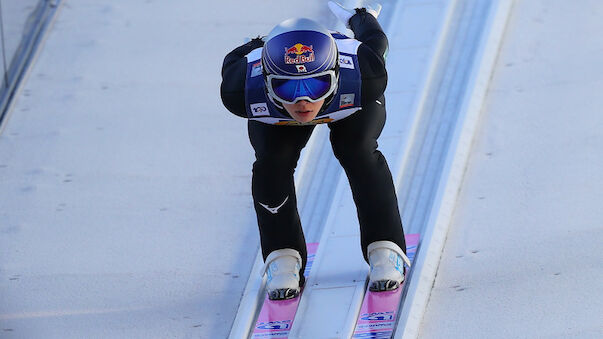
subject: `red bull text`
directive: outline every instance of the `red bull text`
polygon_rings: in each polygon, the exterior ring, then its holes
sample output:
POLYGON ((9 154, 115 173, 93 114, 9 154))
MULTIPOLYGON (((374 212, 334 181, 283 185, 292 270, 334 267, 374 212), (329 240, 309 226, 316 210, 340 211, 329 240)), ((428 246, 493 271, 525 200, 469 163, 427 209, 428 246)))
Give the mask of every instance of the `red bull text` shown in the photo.
POLYGON ((314 61, 315 57, 313 49, 313 46, 308 46, 298 43, 293 46, 285 49, 285 54, 284 56, 286 64, 301 64, 314 61))

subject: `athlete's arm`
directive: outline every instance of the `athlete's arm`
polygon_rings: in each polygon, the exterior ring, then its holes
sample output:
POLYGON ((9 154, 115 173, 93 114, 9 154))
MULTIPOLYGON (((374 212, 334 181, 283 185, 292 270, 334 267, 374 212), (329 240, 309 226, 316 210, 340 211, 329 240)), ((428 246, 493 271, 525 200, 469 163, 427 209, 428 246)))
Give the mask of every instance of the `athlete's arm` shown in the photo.
POLYGON ((224 105, 229 111, 236 115, 247 118, 245 103, 245 87, 247 67, 247 60, 245 57, 248 53, 255 49, 263 46, 264 42, 258 37, 243 45, 238 47, 226 55, 222 68, 222 81, 220 89, 221 98, 224 105))
POLYGON ((385 64, 385 57, 388 47, 388 40, 376 18, 364 9, 356 9, 357 13, 350 18, 349 23, 350 27, 354 33, 356 39, 362 42, 358 50, 358 58, 362 79, 362 104, 376 100, 382 96, 385 90, 387 83, 387 74, 385 64))

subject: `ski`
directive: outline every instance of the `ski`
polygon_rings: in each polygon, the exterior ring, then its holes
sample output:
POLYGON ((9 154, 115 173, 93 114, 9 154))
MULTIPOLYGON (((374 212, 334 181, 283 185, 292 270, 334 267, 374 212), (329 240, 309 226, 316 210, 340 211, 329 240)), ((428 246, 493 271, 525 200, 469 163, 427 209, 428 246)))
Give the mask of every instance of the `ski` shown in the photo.
MULTIPOLYGON (((270 300, 266 295, 251 337, 252 339, 269 338, 288 338, 300 300, 303 291, 303 287, 299 295, 293 299, 285 300, 270 300)), ((306 282, 312 267, 318 246, 318 243, 307 243, 307 261, 304 274, 306 282)))
MULTIPOLYGON (((356 326, 352 338, 360 338, 387 339, 391 338, 396 324, 396 320, 400 307, 403 288, 406 278, 402 285, 394 291, 378 292, 372 292, 367 288, 360 312, 356 322, 356 326)), ((419 234, 406 235, 407 255, 410 261, 412 262, 416 253, 419 240, 419 234)))

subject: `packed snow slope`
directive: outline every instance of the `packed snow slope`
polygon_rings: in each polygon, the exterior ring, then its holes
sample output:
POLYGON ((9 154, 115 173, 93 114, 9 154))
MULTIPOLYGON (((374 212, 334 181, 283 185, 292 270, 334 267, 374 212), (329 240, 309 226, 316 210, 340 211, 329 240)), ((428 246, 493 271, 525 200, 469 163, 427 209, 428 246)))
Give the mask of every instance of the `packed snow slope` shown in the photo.
POLYGON ((310 16, 322 21, 332 20, 325 1, 306 1, 303 7, 285 5, 280 1, 156 1, 144 0, 122 1, 65 0, 19 93, 0 136, 0 332, 1 338, 225 338, 228 334, 259 243, 250 194, 250 181, 253 153, 247 138, 246 121, 227 112, 219 97, 220 72, 223 56, 248 37, 266 34, 277 23, 291 16, 310 16))
POLYGON ((603 278, 603 212, 601 208, 603 187, 603 114, 603 62, 603 3, 597 0, 583 1, 517 0, 512 12, 482 114, 481 128, 477 134, 460 195, 419 338, 603 338, 603 297, 601 293, 603 278))
MULTIPOLYGON (((325 0, 307 1, 301 5, 278 1, 121 1, 65 0, 0 132, 0 338, 225 338, 229 332, 259 244, 250 194, 252 151, 246 135, 246 121, 227 113, 219 98, 220 69, 224 55, 249 37, 266 34, 273 25, 288 17, 307 16, 332 24, 325 0)), ((603 280, 600 247, 603 235, 600 193, 603 189, 601 93, 603 89, 602 6, 598 1, 517 0, 485 106, 481 125, 421 333, 421 338, 601 337, 601 297, 597 288, 603 280)))

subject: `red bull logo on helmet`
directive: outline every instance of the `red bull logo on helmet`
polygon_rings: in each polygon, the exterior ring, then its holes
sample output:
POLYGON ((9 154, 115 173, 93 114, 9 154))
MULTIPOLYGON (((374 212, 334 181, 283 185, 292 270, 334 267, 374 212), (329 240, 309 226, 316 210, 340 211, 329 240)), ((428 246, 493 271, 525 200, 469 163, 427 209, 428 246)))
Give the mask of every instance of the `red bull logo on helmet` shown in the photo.
POLYGON ((298 43, 293 46, 285 49, 285 56, 284 56, 286 64, 301 64, 314 61, 315 57, 312 45, 308 46, 304 45, 300 43, 298 43))

